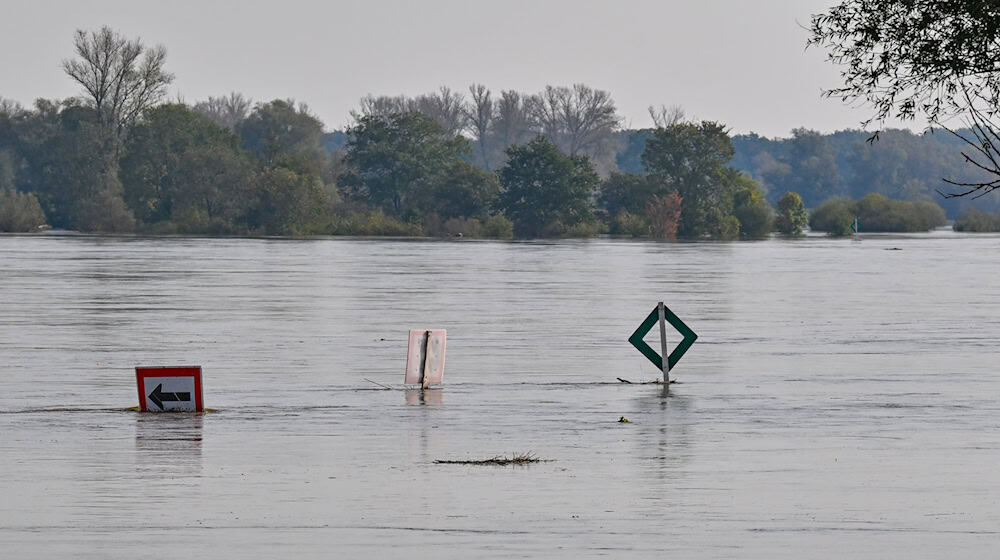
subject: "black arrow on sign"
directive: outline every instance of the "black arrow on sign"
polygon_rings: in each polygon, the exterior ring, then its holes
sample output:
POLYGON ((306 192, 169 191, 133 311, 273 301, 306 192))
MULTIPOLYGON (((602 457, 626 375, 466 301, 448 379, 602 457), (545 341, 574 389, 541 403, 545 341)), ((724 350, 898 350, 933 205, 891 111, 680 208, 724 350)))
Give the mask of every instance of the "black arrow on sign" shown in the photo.
POLYGON ((150 400, 160 408, 160 410, 164 410, 163 402, 170 401, 182 402, 191 400, 191 394, 188 392, 162 392, 162 383, 160 383, 148 396, 150 400))

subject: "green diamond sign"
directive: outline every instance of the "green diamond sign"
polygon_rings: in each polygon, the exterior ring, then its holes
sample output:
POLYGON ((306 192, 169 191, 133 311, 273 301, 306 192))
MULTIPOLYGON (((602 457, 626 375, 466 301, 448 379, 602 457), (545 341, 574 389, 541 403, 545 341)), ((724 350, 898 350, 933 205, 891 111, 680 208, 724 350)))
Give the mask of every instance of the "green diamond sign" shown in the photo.
MULTIPOLYGON (((659 315, 657 306, 652 311, 627 340, 659 369, 663 370, 662 357, 642 340, 658 321, 659 315)), ((683 339, 669 355, 668 360, 669 369, 673 369, 697 338, 697 334, 692 330, 668 308, 664 306, 664 319, 682 335, 683 339)))

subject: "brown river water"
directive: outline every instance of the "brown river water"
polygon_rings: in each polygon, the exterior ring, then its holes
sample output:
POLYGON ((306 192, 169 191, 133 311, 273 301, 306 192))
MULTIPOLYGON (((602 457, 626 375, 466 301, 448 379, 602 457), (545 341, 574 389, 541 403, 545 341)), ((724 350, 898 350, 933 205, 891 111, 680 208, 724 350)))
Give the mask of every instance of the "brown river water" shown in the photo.
MULTIPOLYGON (((661 243, 612 240, 541 242, 143 238, 58 235, 0 236, 0 554, 3 558, 116 558, 209 556, 224 558, 987 558, 1000 551, 1000 235, 967 236, 943 231, 924 235, 725 243, 661 243), (202 365, 205 414, 136 413, 136 365, 202 365), (672 373, 678 382, 664 395, 656 369, 625 340, 661 299, 700 336, 672 373), (401 388, 410 328, 448 329, 444 388, 422 392, 401 388), (434 463, 528 452, 548 461, 520 466, 473 466, 434 463)), ((656 328, 646 340, 659 349, 656 328)))

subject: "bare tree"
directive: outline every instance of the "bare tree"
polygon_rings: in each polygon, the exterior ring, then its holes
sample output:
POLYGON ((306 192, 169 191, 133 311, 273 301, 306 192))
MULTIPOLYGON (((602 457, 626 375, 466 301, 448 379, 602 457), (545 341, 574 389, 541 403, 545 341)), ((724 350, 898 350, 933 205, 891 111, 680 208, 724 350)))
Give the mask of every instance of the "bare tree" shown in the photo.
POLYGON ((77 30, 73 39, 77 58, 63 61, 63 70, 84 89, 87 103, 95 109, 110 152, 116 157, 120 152, 125 135, 144 110, 158 103, 166 95, 166 87, 173 81, 173 75, 163 70, 167 51, 163 46, 145 47, 140 39, 127 39, 105 25, 98 31, 77 30))
POLYGON ((603 145, 619 126, 621 121, 611 96, 607 91, 593 89, 583 84, 576 84, 572 88, 547 86, 544 92, 534 97, 531 106, 532 111, 541 128, 541 132, 563 151, 571 156, 582 154, 594 155, 603 148, 603 145))
POLYGON ((466 119, 478 145, 480 157, 483 165, 487 170, 491 169, 488 147, 494 119, 494 105, 490 90, 481 84, 474 84, 469 87, 471 102, 466 106, 465 113, 466 119))
POLYGON ((649 106, 648 111, 655 128, 666 128, 684 122, 686 116, 684 111, 679 105, 672 105, 669 107, 661 104, 659 107, 649 106))
POLYGON ((534 123, 538 128, 538 132, 546 137, 551 142, 564 151, 565 144, 563 127, 562 108, 567 103, 570 94, 569 89, 564 87, 547 86, 544 91, 536 95, 526 96, 526 105, 534 123))
POLYGON ((386 117, 393 114, 408 112, 416 110, 414 101, 402 95, 396 96, 389 96, 383 95, 377 96, 369 94, 359 100, 359 109, 349 112, 355 121, 359 121, 362 117, 371 116, 386 117))
POLYGON ((993 106, 995 93, 986 94, 972 90, 963 84, 960 90, 966 104, 965 130, 955 130, 939 122, 937 125, 961 140, 966 146, 961 152, 966 163, 983 172, 987 178, 980 181, 956 181, 944 178, 942 182, 959 188, 960 190, 951 192, 936 191, 945 198, 957 198, 973 194, 973 199, 982 197, 1000 188, 1000 110, 993 106))
POLYGON ((241 122, 247 118, 253 105, 252 100, 237 92, 231 92, 228 96, 210 97, 205 101, 200 102, 194 105, 193 110, 215 122, 220 126, 232 130, 241 122))
POLYGON ((0 116, 4 117, 11 118, 21 115, 24 111, 23 107, 15 100, 0 97, 0 116))
POLYGON ((410 112, 418 112, 435 120, 442 128, 447 135, 454 136, 461 134, 466 128, 468 123, 466 103, 462 94, 453 91, 446 86, 441 86, 437 92, 426 94, 411 98, 402 95, 394 96, 381 95, 377 96, 369 94, 361 98, 358 109, 350 112, 355 121, 359 121, 362 117, 371 116, 386 117, 396 114, 410 112))
POLYGON ((504 150, 511 145, 524 143, 531 140, 537 134, 536 125, 531 110, 531 97, 513 90, 501 91, 500 97, 496 103, 496 113, 494 125, 495 132, 500 149, 504 150))
POLYGON ((63 61, 63 70, 84 89, 83 102, 94 110, 97 118, 96 135, 100 166, 89 193, 81 193, 73 205, 74 222, 80 229, 95 231, 129 231, 135 226, 134 217, 124 202, 122 185, 118 177, 118 166, 126 135, 145 110, 162 101, 173 76, 164 70, 166 51, 163 46, 147 47, 138 39, 128 39, 105 26, 96 31, 76 30, 74 44, 77 58, 63 61))
POLYGON ((446 86, 441 86, 437 92, 419 96, 415 99, 415 107, 417 111, 434 119, 444 130, 448 136, 456 136, 466 129, 465 103, 463 94, 453 91, 446 86))
POLYGON ((509 146, 526 143, 538 135, 544 135, 563 152, 570 155, 585 155, 591 158, 599 172, 604 175, 615 169, 614 158, 618 141, 616 134, 621 122, 609 93, 580 84, 569 87, 548 86, 540 94, 530 95, 512 90, 502 91, 496 99, 490 90, 479 83, 469 87, 470 100, 466 103, 464 95, 443 86, 436 92, 412 98, 368 95, 361 99, 359 109, 351 112, 356 121, 363 116, 386 116, 396 113, 416 111, 432 118, 451 136, 468 131, 477 141, 479 158, 486 169, 493 169, 504 162, 504 152, 509 146))
POLYGON ((565 153, 572 156, 585 155, 589 157, 600 174, 605 177, 616 168, 614 159, 619 141, 615 134, 621 123, 614 102, 608 92, 591 88, 583 84, 575 84, 572 88, 549 86, 541 93, 530 98, 529 107, 540 132, 565 153))

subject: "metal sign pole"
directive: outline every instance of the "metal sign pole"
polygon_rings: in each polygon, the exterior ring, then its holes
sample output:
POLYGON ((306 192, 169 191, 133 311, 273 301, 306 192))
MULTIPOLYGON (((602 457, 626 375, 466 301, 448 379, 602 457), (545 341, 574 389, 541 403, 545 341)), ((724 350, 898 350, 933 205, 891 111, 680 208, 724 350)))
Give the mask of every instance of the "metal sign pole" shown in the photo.
POLYGON ((661 350, 662 364, 663 382, 665 388, 669 386, 669 368, 670 368, 667 350, 664 303, 661 300, 657 305, 659 328, 660 332, 661 350))
POLYGON ((431 338, 431 331, 427 330, 424 335, 423 346, 423 360, 421 365, 420 382, 422 389, 427 389, 429 385, 427 377, 428 359, 429 349, 431 338))

